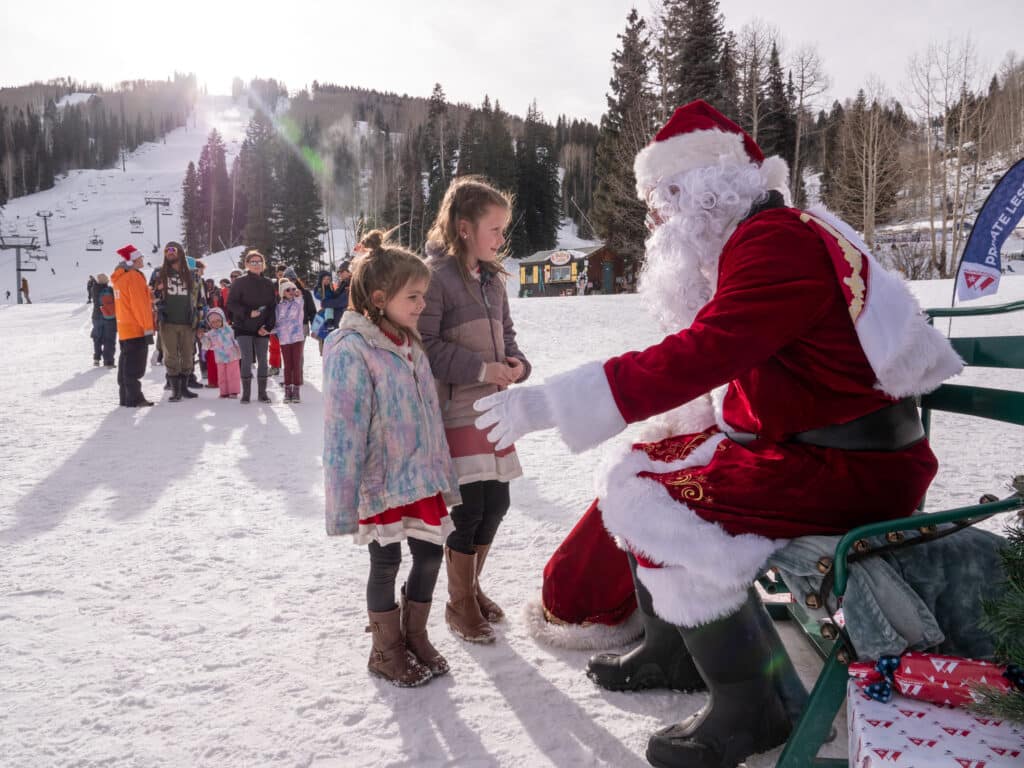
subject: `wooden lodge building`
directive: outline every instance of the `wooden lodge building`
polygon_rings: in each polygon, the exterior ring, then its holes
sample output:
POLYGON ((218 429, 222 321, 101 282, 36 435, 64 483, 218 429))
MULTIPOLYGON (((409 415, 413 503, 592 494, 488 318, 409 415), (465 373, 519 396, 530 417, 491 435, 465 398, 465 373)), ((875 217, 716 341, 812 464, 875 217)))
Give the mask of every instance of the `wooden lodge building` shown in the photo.
POLYGON ((631 262, 613 252, 611 248, 603 244, 592 246, 541 251, 519 260, 520 297, 580 295, 587 294, 608 294, 635 291, 634 269, 631 262))

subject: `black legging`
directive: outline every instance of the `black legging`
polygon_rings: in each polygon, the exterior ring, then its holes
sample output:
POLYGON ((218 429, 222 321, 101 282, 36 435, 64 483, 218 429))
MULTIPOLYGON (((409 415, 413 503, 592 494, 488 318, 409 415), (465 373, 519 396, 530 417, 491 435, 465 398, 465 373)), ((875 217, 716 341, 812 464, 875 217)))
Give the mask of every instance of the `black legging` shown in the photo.
POLYGON ((450 515, 455 529, 448 537, 447 544, 450 548, 464 554, 473 554, 475 545, 488 545, 492 543, 500 524, 510 505, 509 482, 490 480, 461 485, 459 489, 463 503, 451 509, 450 515))
MULTIPOLYGON (((366 589, 368 610, 376 612, 385 612, 395 609, 395 584, 401 561, 401 543, 397 542, 384 546, 372 541, 369 545, 370 561, 370 571, 366 589)), ((409 537, 407 541, 413 561, 406 582, 406 594, 409 600, 417 602, 431 602, 442 560, 443 548, 439 545, 409 537)))

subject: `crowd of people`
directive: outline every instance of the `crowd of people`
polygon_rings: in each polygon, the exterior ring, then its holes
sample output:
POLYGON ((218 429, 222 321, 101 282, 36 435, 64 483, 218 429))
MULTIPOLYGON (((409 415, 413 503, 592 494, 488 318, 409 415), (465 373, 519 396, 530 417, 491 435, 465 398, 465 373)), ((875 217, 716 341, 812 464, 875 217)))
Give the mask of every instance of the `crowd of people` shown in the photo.
POLYGON ((92 306, 93 365, 118 368, 120 406, 143 407, 154 405, 142 392, 141 379, 146 369, 148 346, 155 346, 152 362, 165 368, 169 403, 199 397, 192 389, 217 388, 222 398, 237 398, 243 403, 251 402, 253 368, 256 372, 258 402, 271 403, 267 381, 283 372, 284 403, 300 404, 305 339, 313 334, 321 343, 347 307, 349 264, 343 261, 335 277, 328 271, 319 276, 316 299, 292 267, 278 266, 274 280, 263 276, 267 259, 256 249, 243 255, 244 272, 238 269, 218 282, 204 276, 205 263, 187 256, 181 244, 170 240, 163 249, 163 262, 153 270, 148 280, 143 276, 144 256, 133 244, 119 249, 120 262, 109 276, 101 273, 88 279, 87 294, 92 306), (115 367, 114 346, 120 346, 120 358, 115 367))

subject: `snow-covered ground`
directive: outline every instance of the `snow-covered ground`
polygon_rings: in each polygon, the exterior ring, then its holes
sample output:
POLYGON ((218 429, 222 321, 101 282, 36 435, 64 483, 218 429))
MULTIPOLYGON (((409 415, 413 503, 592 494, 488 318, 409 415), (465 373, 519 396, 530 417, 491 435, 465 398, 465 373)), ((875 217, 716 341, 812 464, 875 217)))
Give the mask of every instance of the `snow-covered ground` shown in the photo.
MULTIPOLYGON (((204 389, 197 400, 136 410, 118 408, 115 372, 93 367, 84 284, 87 273, 112 268, 112 248, 76 272, 65 260, 79 253, 88 229, 76 233, 52 280, 40 280, 35 305, 0 307, 0 332, 7 356, 0 408, 6 438, 0 444, 0 764, 7 766, 406 766, 644 766, 645 741, 652 731, 697 710, 704 698, 672 693, 618 694, 597 689, 582 673, 588 653, 540 647, 528 636, 520 608, 540 590, 542 566, 592 498, 594 453, 574 457, 549 432, 528 436, 517 444, 526 475, 512 484, 512 505, 485 570, 488 592, 509 611, 494 647, 475 647, 453 640, 443 625, 444 573, 429 626, 453 673, 417 690, 400 690, 368 675, 364 588, 369 561, 364 548, 324 534, 321 457, 322 421, 319 356, 308 343, 302 405, 277 405, 239 405, 204 389)), ((537 381, 586 361, 655 342, 659 336, 634 295, 510 300, 522 349, 531 357, 537 381)), ((983 491, 1002 492, 1010 476, 1024 468, 1021 428, 971 424, 939 414, 933 427, 942 468, 931 495, 933 505, 972 504, 983 491)), ((189 128, 137 159, 136 178, 159 177, 167 193, 204 141, 207 130, 189 128)), ((89 202, 126 230, 131 194, 110 183, 89 202), (126 199, 121 210, 102 202, 109 195, 126 199)), ((990 318, 954 325, 954 333, 1024 333, 1024 318, 990 318)), ((913 286, 925 306, 948 304, 952 285, 947 280, 913 286)), ((1005 277, 998 301, 1024 297, 1024 277, 1005 277)), ((970 378, 1009 387, 1021 377, 1009 372, 971 373, 970 378)), ((143 387, 152 400, 161 398, 162 369, 149 370, 143 387)), ((778 751, 749 760, 751 768, 772 766, 778 751)), ((813 655, 793 642, 805 672, 814 666, 813 655)), ((32 211, 45 204, 29 198, 11 204, 32 211)), ((845 727, 830 752, 845 754, 845 727)))

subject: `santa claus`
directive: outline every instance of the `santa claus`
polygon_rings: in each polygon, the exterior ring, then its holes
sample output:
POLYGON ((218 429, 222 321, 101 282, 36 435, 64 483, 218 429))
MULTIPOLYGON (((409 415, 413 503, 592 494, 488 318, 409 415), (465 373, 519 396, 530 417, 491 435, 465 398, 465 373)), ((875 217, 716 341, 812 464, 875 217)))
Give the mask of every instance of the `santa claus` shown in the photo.
POLYGON ((649 236, 640 292, 668 334, 651 348, 580 366, 536 386, 514 388, 478 401, 479 421, 499 450, 530 431, 554 428, 574 453, 599 445, 633 423, 668 414, 664 439, 623 446, 599 471, 593 511, 628 555, 644 626, 644 642, 630 654, 591 658, 588 673, 599 685, 616 690, 658 687, 710 690, 710 701, 700 712, 651 736, 646 755, 654 766, 727 767, 786 741, 804 693, 752 585, 771 553, 799 535, 842 533, 858 525, 909 515, 938 469, 912 400, 961 370, 962 362, 939 332, 929 326, 903 281, 882 269, 850 227, 823 211, 807 212, 786 205, 787 164, 780 157, 767 158, 743 130, 701 100, 679 108, 635 161, 638 196, 647 203, 649 236), (724 395, 713 408, 710 393, 724 386, 724 395))

